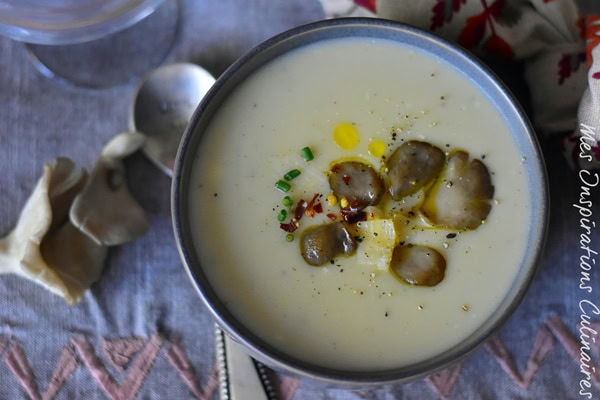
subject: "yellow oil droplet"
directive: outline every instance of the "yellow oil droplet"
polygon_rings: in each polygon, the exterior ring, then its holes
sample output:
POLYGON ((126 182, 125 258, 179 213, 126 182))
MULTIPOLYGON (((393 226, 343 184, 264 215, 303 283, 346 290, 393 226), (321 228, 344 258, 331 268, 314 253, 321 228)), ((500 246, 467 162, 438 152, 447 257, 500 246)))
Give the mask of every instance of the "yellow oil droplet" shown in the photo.
POLYGON ((380 157, 384 155, 386 148, 386 146, 384 142, 379 140, 374 140, 369 143, 368 148, 368 153, 375 157, 380 157))
POLYGON ((355 126, 351 124, 346 122, 342 122, 337 125, 334 129, 333 135, 335 143, 341 148, 346 150, 350 150, 356 147, 359 141, 359 136, 358 131, 355 126))

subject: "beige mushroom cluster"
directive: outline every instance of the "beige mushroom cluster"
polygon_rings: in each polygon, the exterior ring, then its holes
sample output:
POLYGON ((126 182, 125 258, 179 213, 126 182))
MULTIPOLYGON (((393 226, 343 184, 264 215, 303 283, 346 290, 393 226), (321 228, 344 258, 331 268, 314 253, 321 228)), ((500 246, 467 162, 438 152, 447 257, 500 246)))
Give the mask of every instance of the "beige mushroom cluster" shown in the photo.
POLYGON ((109 246, 119 245, 134 240, 145 232, 149 225, 144 211, 129 193, 126 183, 123 159, 143 146, 144 136, 136 133, 124 133, 116 136, 105 146, 91 173, 79 168, 68 158, 58 158, 45 165, 43 173, 23 208, 15 228, 6 236, 0 239, 0 273, 14 273, 31 280, 63 298, 70 304, 77 302, 91 285, 100 277, 109 246))
MULTIPOLYGON (((370 165, 355 161, 346 161, 334 164, 329 175, 330 188, 335 196, 347 199, 349 206, 341 209, 345 224, 338 222, 307 230, 301 240, 301 252, 308 264, 322 265, 339 255, 351 255, 358 246, 346 226, 360 220, 362 209, 369 206, 377 206, 383 199, 386 189, 392 201, 398 201, 421 190, 424 192, 423 201, 415 208, 432 226, 460 231, 477 229, 485 220, 491 209, 491 201, 494 191, 488 169, 481 160, 471 158, 467 152, 460 150, 453 151, 448 156, 440 149, 432 144, 420 141, 409 141, 396 148, 386 163, 387 176, 383 179, 370 165)), ((394 248, 389 270, 401 280, 411 285, 424 286, 434 286, 443 280, 447 262, 441 252, 431 247, 410 243, 400 243, 394 248)))

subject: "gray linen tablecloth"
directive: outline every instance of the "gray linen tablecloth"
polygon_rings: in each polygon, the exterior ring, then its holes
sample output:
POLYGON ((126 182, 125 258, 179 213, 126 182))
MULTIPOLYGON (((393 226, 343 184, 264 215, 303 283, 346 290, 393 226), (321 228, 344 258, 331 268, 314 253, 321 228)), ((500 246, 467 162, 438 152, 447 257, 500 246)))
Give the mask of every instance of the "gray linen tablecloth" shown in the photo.
MULTIPOLYGON (((25 399, 216 399, 217 395, 213 323, 207 310, 202 306, 180 262, 171 230, 170 209, 170 180, 138 153, 126 160, 130 190, 146 211, 152 229, 137 241, 111 250, 103 276, 77 305, 70 307, 61 299, 19 277, 0 274, 0 400, 25 399)), ((576 173, 568 168, 555 139, 544 139, 544 149, 549 170, 552 208, 548 244, 538 274, 524 302, 500 332, 462 363, 434 376, 405 385, 385 386, 366 391, 329 388, 310 382, 273 374, 281 399, 579 399, 580 372, 579 311, 579 214, 572 204, 578 200, 582 186, 576 173)), ((127 115, 135 82, 101 90, 78 89, 49 80, 34 69, 22 44, 0 37, 0 233, 7 233, 14 225, 23 204, 42 172, 43 164, 63 154, 89 170, 103 145, 116 133, 127 130, 127 115)), ((270 36, 297 25, 325 17, 318 0, 237 0, 203 1, 183 0, 181 30, 167 61, 195 61, 217 75, 245 51, 270 36)), ((600 399, 600 336, 591 346, 596 368, 591 394, 600 399)), ((600 236, 597 229, 592 232, 592 245, 600 252, 600 236)), ((598 189, 592 191, 595 212, 600 211, 598 189)), ((591 318, 596 331, 600 331, 600 315, 591 318)), ((597 269, 593 276, 595 287, 600 291, 597 269)))

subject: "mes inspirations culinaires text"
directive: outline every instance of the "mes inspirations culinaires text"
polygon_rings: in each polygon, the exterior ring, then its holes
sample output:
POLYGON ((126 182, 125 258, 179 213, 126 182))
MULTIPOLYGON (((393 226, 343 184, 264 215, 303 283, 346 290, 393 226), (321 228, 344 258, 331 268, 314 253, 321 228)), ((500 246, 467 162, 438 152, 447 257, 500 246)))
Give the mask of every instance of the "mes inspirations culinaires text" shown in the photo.
MULTIPOLYGON (((600 185, 600 173, 581 168, 578 175, 580 183, 579 200, 572 205, 578 210, 580 231, 579 238, 579 283, 578 287, 582 295, 581 299, 578 304, 579 310, 579 363, 581 378, 579 382, 579 395, 590 400, 593 396, 591 390, 595 373, 595 368, 591 355, 592 343, 596 342, 598 332, 592 328, 591 323, 600 316, 600 304, 596 303, 593 298, 594 289, 600 290, 597 284, 598 280, 593 277, 595 271, 597 251, 593 249, 592 233, 596 226, 592 209, 594 205, 592 194, 600 185)), ((591 163, 593 159, 592 148, 598 144, 596 128, 580 123, 579 157, 583 164, 591 163)))

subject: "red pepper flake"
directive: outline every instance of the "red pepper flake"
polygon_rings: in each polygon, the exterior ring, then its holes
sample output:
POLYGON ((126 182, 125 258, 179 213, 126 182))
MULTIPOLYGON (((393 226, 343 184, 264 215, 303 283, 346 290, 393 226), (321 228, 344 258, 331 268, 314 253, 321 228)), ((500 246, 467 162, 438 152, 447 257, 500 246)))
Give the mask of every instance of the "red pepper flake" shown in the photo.
POLYGON ((294 212, 294 216, 296 220, 300 220, 305 211, 307 207, 307 203, 305 200, 301 199, 297 204, 297 205, 294 212))
POLYGON ((331 172, 335 173, 339 173, 341 170, 341 166, 338 164, 334 165, 331 169, 331 172))
POLYGON ((284 230, 286 232, 291 233, 295 231, 298 227, 297 222, 295 219, 293 219, 288 223, 281 223, 280 225, 280 229, 284 230))
POLYGON ((344 175, 342 178, 343 182, 347 185, 349 185, 351 180, 351 177, 347 175, 344 175))
MULTIPOLYGON (((315 208, 316 205, 315 203, 319 197, 319 193, 316 193, 307 205, 305 210, 305 214, 310 217, 314 217, 317 212, 318 212, 315 208)), ((321 211, 319 212, 322 212, 322 207, 321 205, 321 211)), ((316 203, 319 205, 320 205, 320 203, 316 203)))
POLYGON ((336 221, 337 219, 337 215, 336 215, 332 213, 329 213, 325 215, 327 216, 327 217, 333 221, 336 221))
POLYGON ((323 207, 321 203, 318 203, 314 205, 313 208, 314 211, 319 214, 323 212, 323 207))

